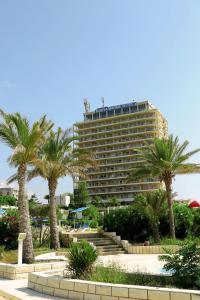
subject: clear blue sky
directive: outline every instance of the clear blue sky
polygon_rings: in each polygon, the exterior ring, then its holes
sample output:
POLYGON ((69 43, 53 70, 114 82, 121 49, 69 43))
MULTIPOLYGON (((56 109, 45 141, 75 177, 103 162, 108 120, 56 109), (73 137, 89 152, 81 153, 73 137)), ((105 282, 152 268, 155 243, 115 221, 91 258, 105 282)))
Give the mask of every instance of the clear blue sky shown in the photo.
MULTIPOLYGON (((100 106, 100 97, 104 96, 106 105, 111 105, 125 103, 133 99, 137 100, 148 99, 163 112, 169 123, 169 131, 179 136, 181 141, 189 139, 191 149, 200 147, 200 0, 194 0, 77 0, 36 0, 32 1, 22 0, 0 0, 0 107, 9 112, 20 111, 33 121, 45 113, 59 126, 69 127, 76 121, 82 119, 83 106, 82 99, 86 96, 90 101, 93 109, 100 106)), ((191 197, 200 199, 200 175, 178 176, 173 188, 179 193, 179 197, 191 197)), ((14 171, 7 166, 6 160, 10 152, 6 147, 0 144, 0 181, 8 178, 14 171)), ((37 178, 28 185, 29 189, 41 196, 47 193, 47 183, 37 178)), ((58 189, 58 193, 72 190, 71 180, 67 178, 61 181, 58 189)), ((200 163, 200 155, 196 155, 194 160, 200 163)))

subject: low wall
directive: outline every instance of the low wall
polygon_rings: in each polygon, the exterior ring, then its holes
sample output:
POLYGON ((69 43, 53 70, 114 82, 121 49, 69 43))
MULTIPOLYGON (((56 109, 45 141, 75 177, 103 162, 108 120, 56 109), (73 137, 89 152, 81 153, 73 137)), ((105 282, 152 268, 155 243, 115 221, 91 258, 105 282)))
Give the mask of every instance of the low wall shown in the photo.
POLYGON ((163 250, 166 249, 170 250, 174 253, 180 249, 180 247, 175 245, 164 246, 164 245, 146 246, 136 246, 129 244, 128 244, 126 248, 126 246, 124 247, 130 255, 131 254, 162 254, 167 253, 163 250))
POLYGON ((78 300, 129 300, 127 299, 141 300, 200 300, 200 291, 192 290, 186 290, 163 288, 158 288, 143 286, 124 285, 104 283, 94 282, 90 281, 74 280, 64 279, 60 276, 54 274, 50 272, 45 272, 43 273, 37 273, 29 274, 28 279, 28 286, 29 288, 44 294, 53 295, 57 297, 61 297, 65 299, 78 300))
POLYGON ((53 262, 49 263, 45 263, 27 264, 20 265, 14 264, 8 264, 0 263, 0 278, 13 279, 11 280, 18 279, 27 278, 29 273, 34 272, 41 271, 45 271, 58 269, 65 268, 66 264, 66 262, 53 262))
POLYGON ((121 245, 128 254, 162 254, 166 253, 164 249, 166 249, 170 250, 174 253, 180 249, 180 246, 176 245, 156 245, 148 246, 138 245, 134 245, 129 243, 128 240, 121 240, 121 236, 117 236, 115 232, 103 232, 103 235, 112 238, 117 244, 121 245))

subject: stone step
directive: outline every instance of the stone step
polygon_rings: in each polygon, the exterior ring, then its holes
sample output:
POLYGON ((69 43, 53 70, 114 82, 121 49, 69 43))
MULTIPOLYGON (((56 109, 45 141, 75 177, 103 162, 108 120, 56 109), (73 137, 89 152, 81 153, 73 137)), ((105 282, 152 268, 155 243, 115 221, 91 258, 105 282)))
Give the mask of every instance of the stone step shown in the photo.
POLYGON ((87 238, 88 242, 90 240, 95 241, 106 240, 104 241, 109 240, 113 240, 111 238, 105 237, 91 237, 87 238))
POLYGON ((105 245, 109 245, 116 244, 112 241, 108 241, 106 242, 104 241, 101 241, 97 242, 90 242, 96 245, 102 246, 105 245))
POLYGON ((94 235, 89 234, 88 236, 85 235, 77 236, 78 240, 79 241, 84 238, 85 239, 89 242, 94 244, 96 247, 99 254, 103 256, 104 255, 113 255, 122 254, 126 253, 121 245, 119 245, 109 237, 105 236, 97 235, 98 234, 94 235))
POLYGON ((108 249, 96 249, 101 252, 106 252, 119 251, 125 251, 123 250, 125 249, 116 247, 114 248, 115 247, 108 249))
POLYGON ((72 235, 78 239, 91 239, 89 238, 93 239, 94 237, 94 239, 98 238, 98 239, 102 237, 100 234, 96 233, 92 234, 94 233, 89 233, 85 234, 74 234, 72 235))
MULTIPOLYGON (((105 245, 116 244, 111 240, 106 241, 102 240, 96 241, 90 240, 86 240, 90 243, 92 243, 96 245, 105 245)), ((79 239, 78 241, 80 241, 79 239)))
POLYGON ((112 255, 125 254, 125 251, 122 250, 118 251, 113 251, 115 250, 108 252, 99 252, 99 255, 102 256, 112 255))
POLYGON ((101 238, 99 239, 87 239, 88 242, 97 242, 95 243, 102 242, 109 242, 110 241, 115 242, 111 239, 107 239, 101 238))
POLYGON ((110 244, 112 245, 104 245, 100 246, 96 245, 96 248, 99 249, 108 249, 119 248, 123 249, 120 245, 114 244, 110 244))

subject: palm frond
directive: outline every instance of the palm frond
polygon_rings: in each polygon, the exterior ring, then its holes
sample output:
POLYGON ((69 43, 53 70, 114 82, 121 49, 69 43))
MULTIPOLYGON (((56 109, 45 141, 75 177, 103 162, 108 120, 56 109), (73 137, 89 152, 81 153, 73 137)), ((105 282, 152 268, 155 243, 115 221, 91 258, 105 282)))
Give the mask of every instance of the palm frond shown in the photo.
POLYGON ((9 184, 14 182, 17 181, 18 177, 18 174, 16 173, 14 174, 7 179, 6 182, 9 184))

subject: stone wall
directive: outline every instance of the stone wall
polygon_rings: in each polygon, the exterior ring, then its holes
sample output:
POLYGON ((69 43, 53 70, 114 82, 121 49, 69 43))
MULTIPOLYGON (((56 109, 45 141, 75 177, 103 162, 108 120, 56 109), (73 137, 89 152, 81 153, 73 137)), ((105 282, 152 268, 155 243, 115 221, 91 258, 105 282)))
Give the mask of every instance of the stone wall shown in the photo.
POLYGON ((130 255, 131 254, 160 254, 167 253, 163 250, 166 249, 170 250, 169 249, 174 253, 179 250, 179 246, 173 245, 166 246, 162 245, 150 246, 136 246, 129 244, 128 244, 126 249, 126 246, 124 247, 130 255))
POLYGON ((27 264, 20 265, 14 264, 8 264, 0 263, 0 278, 15 279, 19 279, 26 278, 28 277, 28 273, 41 271, 45 271, 59 269, 63 268, 64 269, 66 265, 66 262, 53 262, 49 263, 45 263, 27 264))
POLYGON ((200 300, 200 291, 192 290, 186 290, 163 288, 158 288, 142 286, 122 285, 116 284, 102 283, 89 281, 75 280, 63 279, 62 276, 56 275, 50 272, 46 272, 42 273, 35 273, 29 274, 28 279, 28 284, 29 288, 45 294, 52 295, 66 299, 77 300, 129 300, 174 300, 200 300))

